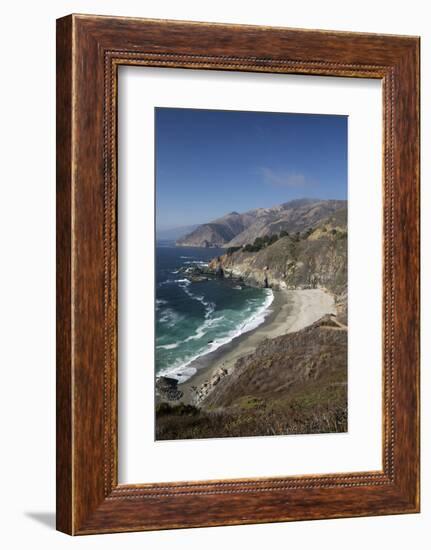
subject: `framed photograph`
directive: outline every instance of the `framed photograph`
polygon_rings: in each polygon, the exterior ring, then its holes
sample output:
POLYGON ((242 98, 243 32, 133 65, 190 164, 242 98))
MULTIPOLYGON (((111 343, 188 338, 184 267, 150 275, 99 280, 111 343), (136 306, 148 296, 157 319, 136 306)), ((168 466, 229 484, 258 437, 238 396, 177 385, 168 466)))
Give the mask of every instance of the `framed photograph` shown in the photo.
POLYGON ((57 528, 69 535, 419 512, 419 37, 76 15, 57 20, 57 528))

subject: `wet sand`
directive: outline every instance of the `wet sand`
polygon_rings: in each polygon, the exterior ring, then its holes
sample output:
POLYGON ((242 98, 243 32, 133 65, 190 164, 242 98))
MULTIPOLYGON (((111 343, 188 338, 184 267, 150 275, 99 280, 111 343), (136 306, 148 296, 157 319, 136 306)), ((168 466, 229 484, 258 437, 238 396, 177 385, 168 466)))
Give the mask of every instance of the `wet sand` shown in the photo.
POLYGON ((192 403, 194 399, 193 387, 199 387, 211 378, 213 374, 221 368, 225 369, 230 373, 238 359, 255 351, 256 347, 266 338, 274 338, 289 333, 298 331, 313 323, 326 314, 336 314, 334 297, 320 289, 311 289, 307 290, 274 290, 274 300, 269 308, 271 312, 262 324, 252 331, 245 333, 211 353, 195 360, 189 365, 197 369, 196 373, 189 379, 177 387, 183 392, 182 403, 192 403))

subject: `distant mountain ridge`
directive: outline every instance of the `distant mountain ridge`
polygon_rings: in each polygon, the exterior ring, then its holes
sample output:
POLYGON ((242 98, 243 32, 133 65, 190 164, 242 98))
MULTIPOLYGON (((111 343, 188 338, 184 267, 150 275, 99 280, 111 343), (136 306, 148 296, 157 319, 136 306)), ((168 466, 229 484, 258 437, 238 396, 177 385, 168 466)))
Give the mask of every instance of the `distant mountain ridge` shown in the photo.
POLYGON ((283 231, 296 232, 315 227, 323 220, 338 210, 347 206, 347 201, 341 200, 308 199, 304 198, 290 201, 270 208, 257 208, 241 214, 237 212, 231 212, 220 218, 198 226, 190 232, 176 241, 177 246, 206 247, 222 247, 241 246, 251 243, 258 237, 269 236, 283 231))
POLYGON ((195 230, 198 226, 198 224, 193 224, 195 225, 191 225, 171 228, 169 229, 157 229, 156 233, 156 237, 158 241, 174 241, 181 238, 195 230))

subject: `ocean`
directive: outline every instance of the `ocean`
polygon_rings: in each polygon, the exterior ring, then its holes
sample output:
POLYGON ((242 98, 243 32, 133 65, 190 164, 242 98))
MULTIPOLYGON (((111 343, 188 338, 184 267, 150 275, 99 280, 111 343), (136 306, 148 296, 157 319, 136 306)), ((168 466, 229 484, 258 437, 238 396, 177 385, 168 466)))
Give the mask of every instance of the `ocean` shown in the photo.
POLYGON ((199 282, 190 282, 178 268, 194 265, 206 265, 212 258, 225 253, 225 249, 176 247, 172 244, 157 243, 156 251, 156 376, 168 376, 183 382, 192 376, 196 371, 191 364, 194 360, 215 350, 242 334, 259 326, 270 312, 270 306, 273 300, 273 294, 270 289, 250 288, 230 279, 215 279, 199 282))

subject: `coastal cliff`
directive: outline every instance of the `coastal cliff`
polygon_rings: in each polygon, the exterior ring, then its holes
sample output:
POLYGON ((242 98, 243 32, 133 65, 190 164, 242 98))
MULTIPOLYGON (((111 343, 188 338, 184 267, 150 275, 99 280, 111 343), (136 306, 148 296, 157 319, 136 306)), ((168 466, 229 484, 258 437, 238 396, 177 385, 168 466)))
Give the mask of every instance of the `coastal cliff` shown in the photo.
POLYGON ((209 269, 228 278, 238 279, 249 285, 282 289, 295 289, 320 288, 330 291, 335 297, 342 320, 346 323, 347 295, 347 209, 341 209, 314 228, 309 228, 303 232, 285 235, 255 251, 248 251, 247 246, 213 259, 209 265, 209 269))
MULTIPOLYGON (((314 305, 319 295, 330 296, 334 307, 326 309, 326 315, 316 316, 294 332, 272 335, 259 340, 253 348, 245 346, 246 352, 230 361, 228 355, 223 356, 215 369, 209 370, 205 378, 192 386, 192 400, 183 399, 183 385, 168 390, 175 397, 158 403, 156 413, 157 439, 193 438, 312 433, 343 432, 347 429, 347 211, 344 204, 323 218, 293 232, 285 230, 257 237, 241 245, 228 247, 225 254, 212 259, 206 268, 195 267, 187 276, 192 280, 199 280, 199 269, 206 276, 231 279, 241 285, 272 288, 275 295, 307 295, 314 305)), ((303 315, 304 297, 296 310, 290 306, 296 315, 303 315)))

